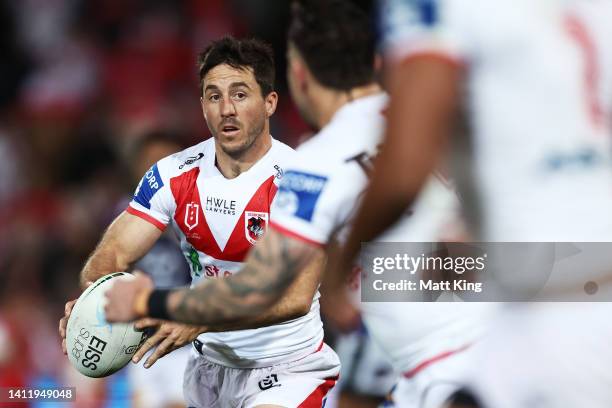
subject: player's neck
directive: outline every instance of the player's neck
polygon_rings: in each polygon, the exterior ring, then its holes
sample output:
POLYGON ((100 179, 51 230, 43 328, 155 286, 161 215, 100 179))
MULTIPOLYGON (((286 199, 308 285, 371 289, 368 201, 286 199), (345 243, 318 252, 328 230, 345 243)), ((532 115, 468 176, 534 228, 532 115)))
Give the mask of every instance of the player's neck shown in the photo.
POLYGON ((219 144, 215 143, 215 165, 223 176, 228 179, 232 179, 247 171, 268 152, 272 145, 272 139, 267 127, 262 133, 247 150, 238 155, 231 155, 223 151, 219 144))
POLYGON ((327 88, 319 93, 319 101, 314 105, 319 107, 317 116, 318 128, 321 129, 329 123, 337 111, 345 105, 355 100, 382 92, 382 89, 378 83, 371 83, 363 86, 353 88, 347 91, 338 91, 327 88))

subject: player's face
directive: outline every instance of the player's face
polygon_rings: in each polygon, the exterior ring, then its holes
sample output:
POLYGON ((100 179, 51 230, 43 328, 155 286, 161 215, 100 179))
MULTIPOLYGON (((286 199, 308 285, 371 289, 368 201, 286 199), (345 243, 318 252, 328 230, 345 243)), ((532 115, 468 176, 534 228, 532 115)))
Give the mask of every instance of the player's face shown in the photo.
POLYGON ((287 78, 290 92, 292 99, 304 121, 313 129, 317 129, 318 127, 310 100, 308 97, 308 76, 306 72, 306 68, 305 63, 293 45, 289 42, 287 56, 288 61, 287 68, 287 78))
POLYGON ((277 94, 273 91, 265 97, 262 96, 260 87, 255 78, 251 68, 239 69, 223 64, 215 67, 206 74, 203 81, 203 96, 200 101, 207 124, 216 142, 227 155, 237 157, 249 150, 260 136, 269 132, 268 119, 275 111, 277 99, 277 94))

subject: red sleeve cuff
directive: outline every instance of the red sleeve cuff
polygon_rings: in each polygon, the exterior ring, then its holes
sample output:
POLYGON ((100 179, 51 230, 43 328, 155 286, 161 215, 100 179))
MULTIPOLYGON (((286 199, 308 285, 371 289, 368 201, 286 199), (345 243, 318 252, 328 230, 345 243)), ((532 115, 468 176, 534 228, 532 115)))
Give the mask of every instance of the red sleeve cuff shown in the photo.
POLYGON ((141 211, 137 210, 130 206, 128 206, 126 210, 127 213, 131 214, 140 218, 150 223, 159 229, 163 232, 166 228, 166 225, 149 215, 141 211))
POLYGON ((322 243, 312 239, 306 237, 302 235, 289 230, 286 228, 274 222, 270 221, 270 227, 274 229, 280 233, 284 235, 304 242, 308 244, 313 245, 320 247, 324 247, 326 243, 322 243))

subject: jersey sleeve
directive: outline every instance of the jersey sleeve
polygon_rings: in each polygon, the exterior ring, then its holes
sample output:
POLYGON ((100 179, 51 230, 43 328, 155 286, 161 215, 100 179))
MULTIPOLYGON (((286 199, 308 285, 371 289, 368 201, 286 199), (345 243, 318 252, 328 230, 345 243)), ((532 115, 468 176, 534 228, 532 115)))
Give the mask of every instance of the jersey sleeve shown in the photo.
POLYGON ((471 58, 473 43, 470 38, 471 28, 470 1, 442 0, 381 0, 379 7, 380 46, 385 57, 393 62, 420 55, 435 55, 456 64, 463 65, 471 58))
POLYGON ((176 207, 174 198, 171 192, 168 174, 164 170, 168 167, 167 159, 163 159, 155 164, 145 173, 136 189, 135 193, 126 210, 130 214, 137 216, 149 222, 158 228, 163 231, 166 227, 172 218, 176 207))
POLYGON ((348 213, 352 207, 349 197, 356 195, 348 189, 346 182, 342 187, 342 177, 338 174, 326 173, 301 169, 288 169, 284 175, 271 209, 271 226, 282 233, 312 244, 323 246, 329 241, 331 235, 345 222, 348 213))

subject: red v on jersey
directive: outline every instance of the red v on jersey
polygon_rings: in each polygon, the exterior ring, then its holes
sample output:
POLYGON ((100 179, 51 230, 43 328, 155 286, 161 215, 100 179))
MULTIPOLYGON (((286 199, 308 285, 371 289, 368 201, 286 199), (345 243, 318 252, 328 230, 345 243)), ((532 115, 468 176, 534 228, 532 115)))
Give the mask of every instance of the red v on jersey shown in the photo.
POLYGON ((246 217, 247 213, 260 213, 266 217, 265 221, 266 225, 271 203, 277 191, 277 187, 274 183, 274 175, 267 178, 259 187, 251 197, 237 220, 226 244, 222 250, 211 230, 205 215, 200 192, 197 184, 197 180, 200 172, 200 168, 195 168, 170 180, 170 187, 176 203, 176 208, 174 219, 177 225, 185 235, 188 242, 197 250, 216 259, 237 262, 242 262, 250 249, 253 234, 249 235, 249 221, 246 217))

